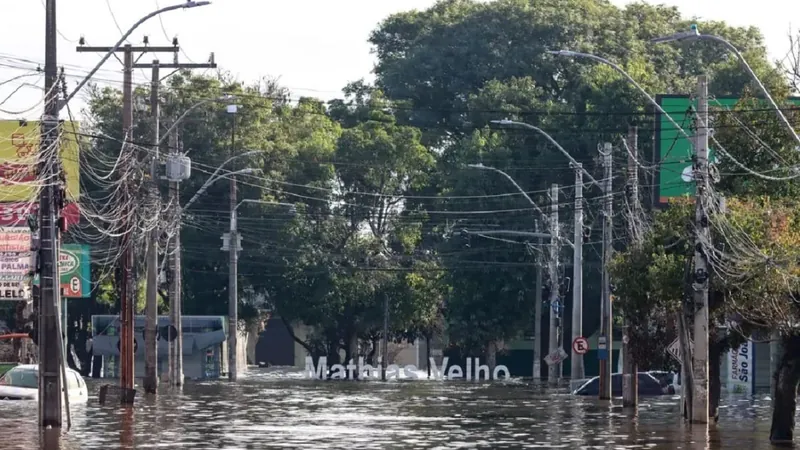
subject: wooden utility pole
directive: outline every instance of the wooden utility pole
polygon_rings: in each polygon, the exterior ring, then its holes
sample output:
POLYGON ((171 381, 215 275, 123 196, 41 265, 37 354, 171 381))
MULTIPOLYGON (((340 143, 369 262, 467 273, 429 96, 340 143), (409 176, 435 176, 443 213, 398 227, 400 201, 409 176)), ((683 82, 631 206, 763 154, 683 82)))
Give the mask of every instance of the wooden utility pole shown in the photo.
MULTIPOLYGON (((629 127, 627 142, 628 153, 627 176, 627 187, 628 203, 631 209, 631 224, 629 232, 633 239, 638 239, 638 231, 635 223, 641 210, 639 202, 639 196, 638 187, 639 183, 637 159, 638 155, 638 127, 629 127)), ((622 348, 624 357, 623 386, 623 407, 636 408, 638 404, 638 368, 631 351, 630 323, 625 320, 623 335, 623 344, 622 348)))
MULTIPOLYGON (((575 192, 574 225, 573 278, 572 291, 573 296, 572 307, 572 342, 582 336, 582 325, 583 289, 582 285, 583 277, 583 256, 582 252, 583 240, 583 165, 579 163, 574 165, 575 173, 575 192)), ((571 381, 582 380, 585 376, 585 371, 583 354, 576 353, 573 347, 571 355, 571 381)))
POLYGON ((694 348, 692 365, 693 377, 692 421, 698 423, 708 423, 708 392, 709 388, 708 365, 708 346, 709 332, 708 303, 709 281, 708 264, 703 248, 710 238, 708 218, 705 212, 708 201, 707 197, 709 193, 708 184, 708 89, 706 76, 702 75, 698 77, 697 95, 698 99, 696 135, 694 176, 696 184, 696 197, 695 228, 696 232, 693 277, 692 281, 694 306, 694 348))
MULTIPOLYGON (((134 359, 135 348, 134 335, 134 316, 135 300, 133 296, 134 288, 132 275, 134 258, 132 246, 131 231, 131 223, 122 228, 126 231, 121 239, 122 257, 121 266, 120 299, 120 386, 124 391, 121 398, 124 403, 133 402, 134 396, 130 392, 134 391, 135 380, 134 359)), ((123 61, 124 70, 123 85, 123 109, 122 113, 123 137, 124 143, 123 152, 129 151, 127 143, 133 140, 132 132, 133 128, 133 101, 132 74, 134 67, 134 52, 151 53, 169 53, 176 54, 179 50, 178 45, 165 47, 135 46, 126 43, 122 48, 106 47, 94 47, 80 46, 76 48, 76 52, 94 52, 107 53, 113 51, 122 52, 124 56, 123 61)), ((127 184, 123 188, 123 204, 127 205, 133 194, 127 184)), ((129 220, 129 211, 125 210, 122 215, 129 220)))
POLYGON ((603 260, 601 304, 601 327, 598 342, 598 348, 600 360, 599 395, 599 400, 610 400, 612 396, 613 328, 611 308, 610 275, 609 268, 612 256, 613 217, 612 190, 612 147, 611 143, 605 143, 602 150, 604 174, 603 251, 603 260))
MULTIPOLYGON (((549 355, 556 355, 560 346, 560 321, 561 305, 559 295, 558 268, 559 244, 559 210, 558 212, 559 191, 558 184, 552 184, 550 196, 551 204, 549 232, 551 236, 549 260, 549 287, 550 291, 549 296, 550 317, 549 328, 549 355)), ((561 376, 562 362, 549 364, 548 377, 549 384, 557 384, 561 376)))
POLYGON ((47 0, 45 5, 46 9, 45 60, 45 107, 41 125, 39 176, 40 182, 44 184, 39 197, 39 275, 40 279, 39 324, 39 423, 41 427, 61 428, 62 424, 62 377, 60 364, 62 352, 58 310, 59 296, 59 275, 57 263, 58 247, 58 236, 57 217, 59 210, 57 197, 63 194, 57 189, 60 164, 59 157, 59 90, 55 88, 58 81, 57 50, 56 0, 47 0))
MULTIPOLYGON (((533 351, 533 371, 532 376, 534 381, 541 381, 541 365, 542 357, 541 355, 542 341, 541 337, 542 333, 541 326, 542 310, 542 274, 541 259, 537 258, 535 276, 534 310, 533 331, 534 336, 533 351)), ((537 255, 541 255, 539 253, 543 247, 543 239, 537 236, 537 255)), ((535 223, 535 232, 540 233, 538 219, 535 223)))

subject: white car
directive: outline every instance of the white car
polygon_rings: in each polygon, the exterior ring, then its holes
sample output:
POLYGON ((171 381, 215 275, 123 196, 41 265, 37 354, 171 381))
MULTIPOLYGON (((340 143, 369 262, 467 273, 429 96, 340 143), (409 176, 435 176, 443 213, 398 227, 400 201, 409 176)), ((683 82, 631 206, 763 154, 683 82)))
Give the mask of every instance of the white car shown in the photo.
MULTIPOLYGON (((7 371, 0 379, 0 400, 38 400, 38 365, 18 365, 7 371)), ((88 400, 88 389, 82 377, 75 371, 71 369, 66 369, 67 386, 70 403, 86 403, 88 400)))

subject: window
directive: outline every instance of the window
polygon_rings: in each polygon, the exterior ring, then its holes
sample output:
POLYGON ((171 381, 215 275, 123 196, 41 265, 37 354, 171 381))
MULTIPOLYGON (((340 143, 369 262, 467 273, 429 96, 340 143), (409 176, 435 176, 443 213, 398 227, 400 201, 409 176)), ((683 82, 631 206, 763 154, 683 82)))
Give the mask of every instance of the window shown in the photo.
POLYGON ((0 380, 0 385, 6 385, 16 387, 38 389, 38 370, 11 368, 0 380))

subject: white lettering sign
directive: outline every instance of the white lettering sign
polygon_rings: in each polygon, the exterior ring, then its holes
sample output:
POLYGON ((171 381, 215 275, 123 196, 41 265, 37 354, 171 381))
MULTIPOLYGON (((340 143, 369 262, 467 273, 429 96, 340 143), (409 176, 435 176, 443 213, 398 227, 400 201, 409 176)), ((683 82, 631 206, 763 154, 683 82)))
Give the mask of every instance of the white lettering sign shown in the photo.
MULTIPOLYGON (((490 379, 490 371, 488 365, 480 365, 480 358, 466 358, 466 371, 457 365, 448 366, 449 358, 445 357, 441 368, 437 366, 433 357, 429 360, 432 378, 436 380, 445 380, 464 379, 468 381, 477 381, 495 379, 510 379, 510 373, 507 367, 503 365, 496 366, 490 379)), ((306 356, 305 373, 308 379, 353 379, 357 372, 359 379, 365 380, 374 379, 380 379, 380 366, 375 367, 364 363, 364 358, 360 357, 356 366, 351 359, 348 365, 336 364, 330 367, 330 376, 326 357, 320 357, 318 362, 315 366, 312 357, 306 356)), ((392 364, 387 366, 386 373, 386 379, 419 379, 418 368, 413 365, 400 366, 392 364)))

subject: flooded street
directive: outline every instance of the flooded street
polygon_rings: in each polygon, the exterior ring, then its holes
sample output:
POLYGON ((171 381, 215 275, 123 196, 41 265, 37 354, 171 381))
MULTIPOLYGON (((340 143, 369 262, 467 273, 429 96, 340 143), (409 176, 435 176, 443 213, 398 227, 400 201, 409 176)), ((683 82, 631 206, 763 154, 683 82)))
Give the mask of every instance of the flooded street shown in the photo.
POLYGON ((484 384, 461 382, 420 381, 398 382, 325 382, 300 379, 300 374, 253 369, 233 387, 225 381, 186 385, 182 393, 164 393, 155 400, 140 397, 132 411, 97 405, 99 383, 89 380, 90 403, 72 408, 73 429, 60 436, 38 437, 35 402, 0 401, 0 449, 54 449, 175 448, 188 449, 337 448, 346 449, 567 448, 627 449, 632 448, 696 449, 767 449, 769 424, 769 400, 739 400, 722 408, 720 424, 712 433, 688 430, 677 417, 677 400, 667 397, 642 399, 638 418, 622 410, 620 399, 611 407, 592 398, 575 398, 563 390, 556 392, 533 387, 523 382, 484 384))

